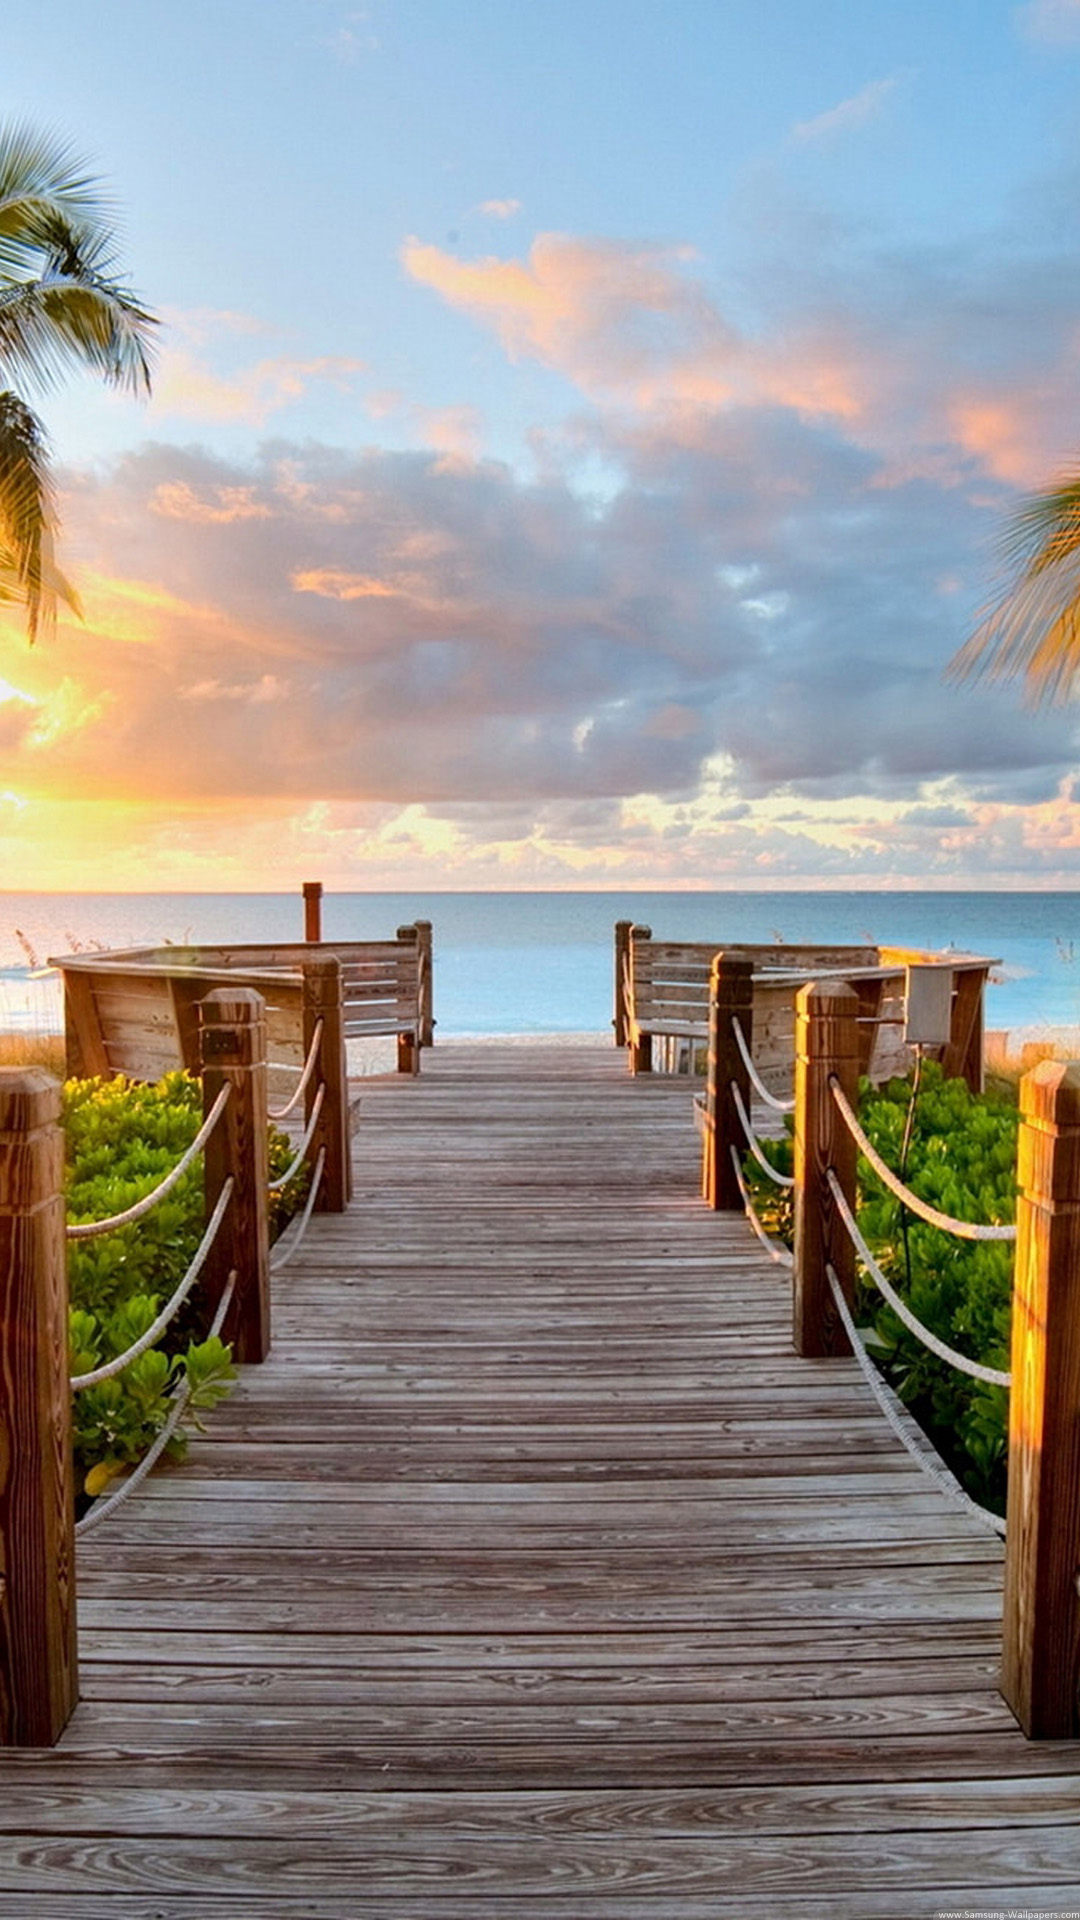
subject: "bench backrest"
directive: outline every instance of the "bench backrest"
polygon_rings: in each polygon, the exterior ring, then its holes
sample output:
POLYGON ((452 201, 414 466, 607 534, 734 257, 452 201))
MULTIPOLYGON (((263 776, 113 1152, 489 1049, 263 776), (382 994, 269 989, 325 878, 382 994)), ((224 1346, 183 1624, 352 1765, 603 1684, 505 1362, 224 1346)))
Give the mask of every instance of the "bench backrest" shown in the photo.
POLYGON ((333 955, 341 960, 344 1028, 346 1039, 386 1035, 419 1035, 422 1026, 421 989, 425 955, 414 929, 403 929, 397 939, 377 942, 284 943, 227 947, 163 947, 63 956, 51 962, 63 974, 68 1074, 76 1076, 125 1074, 132 1079, 151 1081, 176 1068, 199 1069, 198 1003, 215 987, 244 985, 260 991, 267 1003, 268 1052, 271 1060, 293 1068, 303 1062, 303 965, 333 955))

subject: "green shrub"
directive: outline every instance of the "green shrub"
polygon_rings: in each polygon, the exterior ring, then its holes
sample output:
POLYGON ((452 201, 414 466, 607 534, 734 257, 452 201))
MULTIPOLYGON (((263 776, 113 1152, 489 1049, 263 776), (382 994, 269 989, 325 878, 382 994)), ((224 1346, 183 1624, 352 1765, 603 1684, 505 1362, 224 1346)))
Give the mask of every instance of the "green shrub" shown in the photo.
MULTIPOLYGON (((932 1227, 906 1211, 860 1155, 857 1212, 860 1230, 885 1274, 922 1324, 972 1359, 1007 1370, 1014 1252, 1010 1242, 969 1242, 932 1227)), ((1018 1117, 1015 1100, 1002 1091, 974 1097, 962 1080, 946 1080, 937 1064, 926 1062, 916 1103, 905 1180, 914 1193, 944 1213, 978 1223, 1007 1223, 1014 1219, 1018 1117)), ((892 1312, 871 1280, 862 1278, 856 1294, 856 1312, 866 1343, 883 1371, 972 1495, 998 1512, 1004 1512, 1007 1444, 1007 1390, 979 1382, 932 1355, 892 1312)), ((893 1080, 880 1090, 863 1081, 858 1115, 864 1131, 888 1165, 898 1172, 912 1093, 910 1080, 893 1080)), ((754 1202, 768 1228, 791 1245, 793 1230, 791 1195, 774 1187, 751 1159, 745 1172, 754 1202)), ((781 1172, 792 1170, 793 1148, 790 1138, 769 1144, 768 1153, 781 1172)))
MULTIPOLYGON (((205 1229, 202 1156, 198 1157, 169 1194, 143 1218, 99 1237, 69 1242, 70 1344, 72 1373, 86 1373, 127 1350, 147 1330, 186 1272, 205 1229)), ((126 1210, 168 1175, 194 1139, 203 1119, 200 1082, 176 1071, 152 1086, 117 1079, 69 1081, 64 1092, 69 1222, 94 1221, 126 1210)), ((205 1300, 200 1283, 156 1344, 114 1378, 79 1392, 73 1400, 76 1470, 88 1492, 97 1492, 116 1468, 139 1460, 169 1417, 171 1390, 187 1377, 193 1419, 223 1394, 235 1376, 228 1347, 206 1336, 216 1302, 205 1300)), ((276 1237, 303 1199, 308 1175, 304 1167, 281 1194, 271 1196, 271 1238, 276 1237)), ((269 1150, 271 1180, 285 1171, 294 1151, 285 1135, 271 1127, 269 1150)), ((187 1442, 179 1429, 167 1449, 178 1458, 187 1442)))

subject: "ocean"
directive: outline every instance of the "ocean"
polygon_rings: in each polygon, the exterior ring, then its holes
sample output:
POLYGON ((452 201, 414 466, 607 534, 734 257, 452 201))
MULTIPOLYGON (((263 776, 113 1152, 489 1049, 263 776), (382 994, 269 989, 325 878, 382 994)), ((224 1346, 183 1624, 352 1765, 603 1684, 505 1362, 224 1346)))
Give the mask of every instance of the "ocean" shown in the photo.
MULTIPOLYGON (((987 1026, 1037 1032, 1080 1025, 1080 892, 648 892, 503 892, 327 893, 322 904, 325 939, 385 939, 401 924, 423 917, 434 923, 435 1007, 439 1031, 447 1036, 608 1031, 612 1015, 612 928, 618 918, 650 925, 657 938, 727 943, 773 941, 893 944, 978 953, 1000 962, 987 998, 987 1026)), ((7 1028, 60 1026, 59 982, 42 969, 48 957, 81 949, 165 943, 217 944, 302 939, 304 909, 297 893, 0 893, 0 1024, 7 1028)))

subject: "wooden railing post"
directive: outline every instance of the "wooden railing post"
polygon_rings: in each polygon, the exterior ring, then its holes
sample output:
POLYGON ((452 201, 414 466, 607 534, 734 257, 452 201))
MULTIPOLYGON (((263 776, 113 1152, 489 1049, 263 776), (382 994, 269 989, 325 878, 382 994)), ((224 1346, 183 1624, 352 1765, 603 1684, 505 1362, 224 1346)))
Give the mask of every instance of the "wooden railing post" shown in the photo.
POLYGON ((949 1041, 943 1052, 942 1069, 947 1078, 963 1078, 973 1094, 981 1094, 984 1086, 984 1011, 985 989, 989 968, 967 967, 957 969, 954 975, 949 1041))
MULTIPOLYGON (((629 1049, 629 1071, 635 1075, 652 1071, 652 1034, 647 1032, 639 1032, 631 1042, 629 1049)), ((643 925, 632 925, 628 936, 631 994, 633 998, 637 950, 652 937, 652 929, 643 925)), ((634 1007, 633 1011, 635 1020, 638 1014, 634 1007)))
POLYGON ((627 969, 629 962, 629 939, 632 922, 627 919, 615 922, 614 933, 614 1014, 613 1018, 614 1040, 616 1047, 623 1048, 627 1043, 626 992, 627 969))
POLYGON ((310 1049, 318 1020, 323 1020, 323 1030, 318 1063, 305 1092, 305 1114, 310 1118, 320 1082, 324 1085, 323 1106, 308 1154, 308 1163, 313 1169, 320 1149, 325 1149, 325 1164, 315 1212, 343 1212, 351 1196, 351 1154, 350 1149, 347 1070, 342 995, 342 970, 339 958, 331 956, 303 964, 303 1040, 305 1060, 310 1049))
POLYGON ((850 1346, 835 1307, 825 1270, 833 1267, 849 1305, 854 1298, 855 1252, 824 1176, 833 1168, 848 1204, 855 1209, 856 1147, 828 1085, 834 1075, 853 1106, 858 1099, 858 996, 847 984, 821 981, 802 987, 796 998, 794 1257, 794 1342, 797 1353, 811 1358, 850 1353, 850 1346))
POLYGON ((418 939, 418 955, 420 998, 420 1010, 419 1045, 423 1048, 431 1048, 434 1043, 433 974, 433 936, 432 923, 426 919, 415 922, 418 939))
POLYGON ((1028 1738, 1068 1738, 1080 1735, 1080 1601, 1076 1589, 1080 1558, 1080 1064, 1044 1061, 1021 1081, 1016 1262, 1012 1322, 1007 1526, 1001 1691, 1028 1738))
POLYGON ((78 1699, 75 1587, 73 1472, 68 1352, 66 1242, 63 1191, 64 1159, 60 1085, 43 1070, 32 1068, 0 1071, 0 1678, 0 1745, 47 1746, 55 1744, 78 1699))
POLYGON ((241 1363, 262 1362, 270 1348, 270 1309, 268 1223, 268 1133, 265 1001, 255 990, 237 987, 213 989, 200 1004, 204 1115, 208 1113, 224 1084, 231 1087, 231 1096, 206 1148, 204 1158, 206 1211, 208 1218, 229 1175, 235 1183, 232 1198, 203 1271, 207 1298, 216 1303, 234 1270, 237 1285, 221 1337, 233 1344, 234 1358, 241 1363))
POLYGON ((304 937, 306 942, 317 943, 321 941, 321 904, 323 889, 322 882, 303 882, 304 915, 305 927, 304 937))
MULTIPOLYGON (((397 1034, 397 1071, 401 1074, 417 1074, 419 1070, 420 1039, 419 1034, 420 1012, 418 1005, 417 1017, 418 1023, 416 1030, 397 1034)), ((417 948, 416 965, 419 973, 420 959, 420 939, 418 926, 414 923, 398 927, 396 936, 398 941, 411 944, 417 948)))
POLYGON ((739 1020, 748 1050, 752 1047, 753 995, 753 962, 719 953, 715 956, 711 971, 709 995, 709 1029, 702 1166, 702 1196, 714 1210, 742 1210, 743 1204, 729 1150, 733 1144, 741 1154, 745 1141, 732 1096, 732 1082, 738 1087, 746 1112, 750 1113, 750 1080, 733 1031, 733 1019, 739 1020))

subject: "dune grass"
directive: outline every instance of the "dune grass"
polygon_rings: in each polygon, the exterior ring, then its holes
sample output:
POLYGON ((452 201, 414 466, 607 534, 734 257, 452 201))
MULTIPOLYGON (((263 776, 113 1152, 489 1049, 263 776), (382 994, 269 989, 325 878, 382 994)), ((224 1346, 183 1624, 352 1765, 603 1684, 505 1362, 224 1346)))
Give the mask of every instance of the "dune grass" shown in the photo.
POLYGON ((63 1035, 55 1033, 30 1029, 26 1031, 0 1033, 0 1067, 9 1068, 40 1066, 63 1079, 65 1071, 65 1045, 63 1035))

